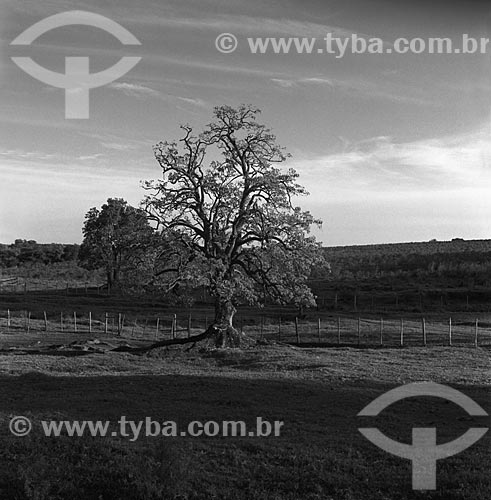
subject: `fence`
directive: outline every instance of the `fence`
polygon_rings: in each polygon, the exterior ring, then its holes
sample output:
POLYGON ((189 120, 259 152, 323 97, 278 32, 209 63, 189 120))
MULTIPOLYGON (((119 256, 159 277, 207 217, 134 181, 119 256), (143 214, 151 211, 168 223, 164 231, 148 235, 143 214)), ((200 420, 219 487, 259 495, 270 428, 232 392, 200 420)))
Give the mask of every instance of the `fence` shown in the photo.
MULTIPOLYGON (((378 319, 346 316, 320 317, 315 321, 292 318, 258 316, 248 317, 238 315, 234 325, 247 335, 257 338, 301 345, 389 347, 451 345, 485 346, 491 344, 491 323, 479 318, 455 317, 444 320, 421 318, 382 318, 378 319)), ((96 315, 91 312, 61 312, 55 316, 42 311, 8 311, 0 311, 0 347, 20 345, 36 342, 45 344, 54 343, 65 343, 83 338, 120 338, 138 340, 147 342, 167 339, 189 337, 203 332, 207 327, 213 315, 172 314, 145 316, 110 312, 96 315)))
POLYGON ((431 311, 476 311, 490 310, 491 302, 491 290, 487 288, 470 290, 465 288, 445 289, 413 289, 393 291, 387 290, 367 291, 369 290, 350 291, 346 290, 342 291, 328 290, 316 291, 315 285, 311 286, 317 294, 316 300, 319 310, 346 311, 356 312, 393 311, 418 312, 431 311))
MULTIPOLYGON (((470 345, 477 346, 491 345, 491 324, 478 320, 458 319, 450 318, 446 321, 436 320, 429 320, 425 318, 397 319, 373 319, 346 317, 318 318, 317 322, 302 322, 297 319, 293 322, 284 324, 278 319, 276 325, 266 323, 260 325, 255 334, 265 338, 303 345, 338 345, 395 347, 400 346, 470 345)), ((248 327, 242 329, 248 334, 248 327)))
MULTIPOLYGON (((390 313, 394 314, 398 312, 411 313, 417 312, 442 311, 454 312, 459 311, 491 311, 491 288, 419 289, 413 288, 405 290, 339 290, 326 288, 327 282, 317 281, 310 283, 316 295, 317 310, 356 314, 361 313, 390 313)), ((0 281, 0 293, 26 294, 32 292, 63 292, 69 296, 108 295, 109 291, 106 284, 81 280, 68 281, 60 279, 53 280, 16 277, 2 277, 0 281)), ((196 291, 195 299, 200 303, 209 304, 213 301, 204 289, 196 291)))

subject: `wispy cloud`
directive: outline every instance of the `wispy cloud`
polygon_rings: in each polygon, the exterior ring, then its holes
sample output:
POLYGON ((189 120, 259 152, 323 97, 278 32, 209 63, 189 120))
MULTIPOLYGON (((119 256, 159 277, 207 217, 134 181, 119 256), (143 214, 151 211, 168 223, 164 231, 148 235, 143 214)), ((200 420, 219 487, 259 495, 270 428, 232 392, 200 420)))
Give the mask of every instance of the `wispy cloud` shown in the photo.
POLYGON ((100 153, 96 153, 98 154, 86 155, 82 155, 77 157, 78 160, 81 161, 87 161, 96 160, 102 157, 104 157, 104 155, 100 153))
POLYGON ((101 146, 108 149, 118 151, 129 151, 138 149, 138 146, 131 144, 112 142, 100 142, 101 146))
POLYGON ((199 107, 208 107, 208 103, 204 100, 199 98, 190 98, 186 97, 176 96, 177 99, 183 102, 188 104, 192 104, 199 107))
POLYGON ((4 148, 0 147, 0 158, 4 160, 32 161, 31 160, 52 162, 63 161, 67 158, 65 155, 58 153, 48 153, 37 151, 32 151, 20 149, 14 149, 4 148))
POLYGON ((463 189, 489 189, 491 195, 491 138, 490 129, 487 125, 469 134, 428 139, 411 142, 398 142, 392 138, 385 136, 377 137, 346 146, 343 152, 316 158, 307 158, 294 162, 294 166, 302 173, 302 178, 311 186, 315 186, 314 197, 328 194, 332 197, 350 198, 367 197, 375 193, 383 197, 399 196, 403 193, 447 191, 463 189))
POLYGON ((300 89, 304 88, 305 91, 311 91, 313 85, 326 88, 330 91, 337 91, 342 92, 354 97, 381 99, 404 104, 414 104, 424 106, 438 106, 438 101, 429 97, 425 97, 424 91, 418 88, 410 87, 406 85, 384 80, 377 81, 366 78, 347 78, 316 76, 311 77, 273 78, 269 79, 272 83, 286 89, 300 89))
POLYGON ((140 84, 135 83, 119 82, 112 82, 108 87, 115 90, 121 91, 128 96, 140 98, 145 97, 162 97, 161 93, 147 86, 140 84))
POLYGON ((150 87, 139 83, 116 82, 109 85, 110 88, 121 92, 130 97, 134 97, 142 99, 145 98, 157 98, 174 104, 181 109, 178 104, 180 103, 204 108, 209 107, 207 102, 204 99, 192 97, 188 97, 161 92, 150 87))
POLYGON ((241 34, 261 34, 265 36, 271 36, 276 34, 284 36, 324 36, 328 33, 332 33, 336 36, 349 36, 354 32, 344 27, 298 20, 289 18, 273 18, 242 15, 235 15, 219 14, 212 17, 197 17, 161 16, 150 16, 144 14, 140 15, 134 15, 125 19, 129 23, 162 26, 176 29, 205 30, 220 32, 229 30, 241 34))

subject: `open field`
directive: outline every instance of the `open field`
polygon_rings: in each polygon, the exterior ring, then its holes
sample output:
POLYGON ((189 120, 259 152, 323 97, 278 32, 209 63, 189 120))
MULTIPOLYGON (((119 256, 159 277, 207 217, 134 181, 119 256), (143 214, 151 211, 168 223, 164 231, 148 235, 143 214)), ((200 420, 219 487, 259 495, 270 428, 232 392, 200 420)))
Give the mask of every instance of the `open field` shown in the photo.
POLYGON ((489 419, 470 416, 454 404, 433 398, 414 398, 394 404, 374 420, 356 416, 365 405, 389 389, 413 381, 428 380, 448 384, 462 391, 490 412, 491 358, 491 318, 485 298, 483 308, 472 294, 468 308, 464 296, 458 302, 438 303, 440 296, 436 294, 429 310, 422 311, 418 304, 375 293, 373 308, 369 296, 358 295, 358 311, 354 311, 353 296, 339 294, 336 310, 332 300, 301 315, 295 327, 297 311, 283 307, 239 308, 234 324, 264 344, 243 350, 159 349, 140 356, 111 350, 120 346, 140 346, 156 340, 200 334, 214 315, 209 303, 199 302, 190 309, 172 306, 152 297, 137 299, 80 288, 0 294, 0 392, 3 396, 0 423, 0 498, 19 500, 111 499, 240 500, 404 500, 424 498, 435 500, 483 500, 491 497, 491 437, 490 433, 465 452, 437 463, 437 491, 420 493, 412 491, 410 462, 385 453, 366 440, 357 429, 373 425, 395 440, 410 443, 412 427, 438 427, 438 442, 452 441, 471 427, 489 426, 489 419), (132 420, 176 421, 181 428, 194 420, 206 421, 241 420, 252 426, 257 418, 284 421, 281 437, 143 437, 131 442, 128 437, 47 437, 42 434, 40 420, 105 420, 115 423, 123 415, 132 420), (7 427, 13 415, 24 415, 33 421, 33 430, 28 437, 13 437, 7 427), (451 348, 448 319, 452 318, 451 348), (171 333, 175 314, 177 330, 171 333), (400 346, 402 325, 404 347, 400 346), (478 344, 475 348, 477 318, 478 344), (425 338, 421 318, 425 318, 425 338))
MULTIPOLYGON (((0 387, 2 398, 0 437, 0 497, 12 499, 179 499, 371 500, 417 499, 466 500, 487 499, 491 494, 489 434, 471 448, 438 464, 436 492, 412 492, 410 462, 383 453, 362 437, 357 428, 369 422, 355 415, 369 402, 388 389, 410 381, 431 380, 452 385, 471 397, 490 412, 490 350, 467 348, 358 349, 354 348, 304 349, 273 344, 239 351, 160 349, 143 356, 111 352, 79 356, 21 355, 0 355, 0 387), (116 421, 123 414, 129 419, 175 420, 181 426, 193 420, 242 420, 251 425, 257 417, 285 422, 281 437, 145 438, 132 442, 122 437, 43 437, 39 420, 87 419, 116 421), (6 424, 12 415, 28 415, 35 428, 27 438, 9 436, 6 424)), ((469 417, 461 408, 442 400, 417 398, 396 403, 371 422, 393 439, 409 442, 412 426, 437 426, 439 442, 453 440, 471 426, 489 426, 488 419, 469 417)))
MULTIPOLYGON (((491 318, 483 313, 477 321, 472 315, 459 315, 449 318, 433 315, 423 320, 417 317, 397 318, 357 318, 319 314, 316 321, 313 317, 302 320, 288 321, 279 317, 257 316, 239 316, 236 327, 253 338, 274 341, 302 346, 323 347, 356 346, 389 348, 425 346, 431 348, 436 346, 477 347, 491 346, 491 318)), ((6 311, 0 311, 0 350, 15 348, 34 348, 84 342, 96 339, 110 343, 149 344, 156 341, 175 338, 185 338, 202 333, 213 316, 209 310, 207 317, 194 311, 189 317, 181 311, 179 315, 167 314, 144 316, 121 314, 90 315, 81 313, 53 315, 44 317, 42 313, 10 313, 7 320, 6 311)))

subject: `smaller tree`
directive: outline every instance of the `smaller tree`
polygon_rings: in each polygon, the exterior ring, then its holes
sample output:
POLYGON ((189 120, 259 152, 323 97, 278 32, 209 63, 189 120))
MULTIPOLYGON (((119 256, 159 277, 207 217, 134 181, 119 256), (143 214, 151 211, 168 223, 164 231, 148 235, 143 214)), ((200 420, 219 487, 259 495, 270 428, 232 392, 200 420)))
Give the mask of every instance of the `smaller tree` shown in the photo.
POLYGON ((117 198, 109 198, 100 210, 94 207, 87 212, 83 228, 84 239, 79 252, 79 262, 82 267, 90 270, 104 268, 107 276, 107 282, 109 289, 117 289, 121 288, 123 273, 131 273, 131 270, 137 267, 154 238, 154 231, 148 222, 145 212, 128 204, 125 200, 117 198))

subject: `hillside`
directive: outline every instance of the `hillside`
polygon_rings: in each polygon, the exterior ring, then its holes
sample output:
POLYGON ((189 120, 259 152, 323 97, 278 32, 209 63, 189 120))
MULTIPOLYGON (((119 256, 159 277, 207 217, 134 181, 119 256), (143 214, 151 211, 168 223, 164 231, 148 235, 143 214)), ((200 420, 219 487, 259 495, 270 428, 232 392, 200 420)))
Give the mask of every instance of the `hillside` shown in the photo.
MULTIPOLYGON (((314 270, 310 285, 318 298, 317 302, 320 308, 346 310, 383 310, 402 309, 412 311, 453 309, 458 310, 488 310, 491 303, 491 240, 469 240, 455 239, 451 241, 438 241, 386 244, 328 247, 323 250, 330 265, 330 273, 323 269, 314 270)), ((87 282, 99 285, 104 282, 102 273, 84 270, 77 265, 78 245, 39 244, 34 241, 17 240, 11 245, 0 245, 0 277, 18 277, 24 281, 29 280, 29 289, 41 290, 44 282, 47 288, 65 288, 69 282, 71 287, 84 287, 87 282)), ((14 288, 5 285, 3 291, 23 290, 23 286, 14 288)))
POLYGON ((451 241, 437 241, 356 246, 325 247, 326 258, 330 262, 332 274, 331 279, 349 281, 391 277, 408 278, 412 280, 451 281, 453 286, 462 286, 470 280, 474 280, 474 284, 487 285, 491 277, 491 240, 469 240, 455 239, 451 241))

